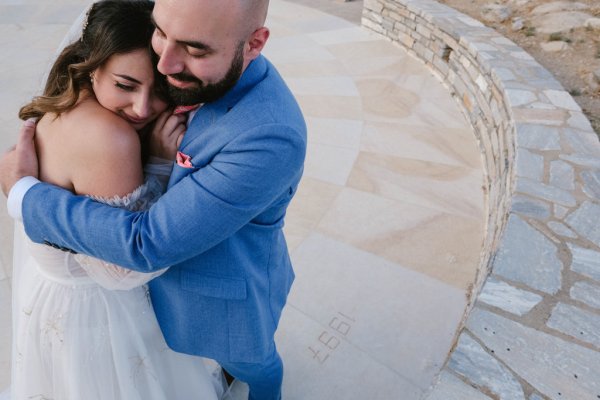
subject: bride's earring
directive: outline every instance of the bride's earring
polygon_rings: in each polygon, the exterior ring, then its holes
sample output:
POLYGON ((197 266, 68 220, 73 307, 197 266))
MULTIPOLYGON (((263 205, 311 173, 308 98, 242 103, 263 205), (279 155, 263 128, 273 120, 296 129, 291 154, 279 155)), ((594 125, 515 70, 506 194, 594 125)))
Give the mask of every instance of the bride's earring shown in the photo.
POLYGON ((92 73, 90 73, 89 78, 90 76, 90 81, 93 86, 94 83, 94 74, 92 73))

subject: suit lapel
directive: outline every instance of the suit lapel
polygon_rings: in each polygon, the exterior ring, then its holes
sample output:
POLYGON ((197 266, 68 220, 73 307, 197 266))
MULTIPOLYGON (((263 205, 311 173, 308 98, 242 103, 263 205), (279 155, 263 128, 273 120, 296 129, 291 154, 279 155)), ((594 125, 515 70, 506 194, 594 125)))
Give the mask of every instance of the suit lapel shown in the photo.
POLYGON ((180 145, 180 150, 183 151, 187 146, 190 143, 199 137, 210 125, 216 121, 217 117, 214 107, 214 103, 209 103, 202 106, 196 113, 190 122, 187 130, 180 145))

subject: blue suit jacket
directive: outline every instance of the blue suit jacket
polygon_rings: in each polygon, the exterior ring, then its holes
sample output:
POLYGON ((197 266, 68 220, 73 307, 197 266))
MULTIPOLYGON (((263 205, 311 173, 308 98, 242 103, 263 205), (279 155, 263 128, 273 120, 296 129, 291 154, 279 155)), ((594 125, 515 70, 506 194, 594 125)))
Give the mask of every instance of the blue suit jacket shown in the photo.
POLYGON ((193 168, 185 168, 175 164, 167 192, 149 211, 134 213, 110 207, 48 184, 37 184, 27 192, 23 204, 23 219, 26 232, 34 242, 45 241, 146 273, 170 266, 167 272, 150 283, 153 305, 167 343, 176 351, 232 362, 259 362, 272 350, 274 334, 294 276, 282 230, 286 209, 295 192, 302 173, 306 146, 306 127, 300 110, 290 91, 274 68, 264 57, 260 56, 249 65, 234 88, 222 98, 201 108, 191 122, 180 148, 181 152, 191 156, 193 168))

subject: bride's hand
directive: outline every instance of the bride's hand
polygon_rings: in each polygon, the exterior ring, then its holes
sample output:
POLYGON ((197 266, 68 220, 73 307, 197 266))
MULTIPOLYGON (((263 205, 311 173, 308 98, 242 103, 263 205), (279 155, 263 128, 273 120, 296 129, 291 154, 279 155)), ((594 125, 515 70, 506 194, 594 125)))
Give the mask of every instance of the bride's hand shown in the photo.
POLYGON ((34 143, 34 138, 36 126, 35 120, 31 119, 23 123, 20 130, 17 144, 7 152, 0 158, 0 186, 3 193, 8 196, 10 190, 19 179, 26 176, 38 177, 38 161, 34 143))
POLYGON ((150 134, 149 143, 149 152, 151 156, 169 160, 174 160, 179 146, 186 130, 186 122, 187 116, 184 114, 173 114, 172 109, 164 112, 158 117, 150 134))

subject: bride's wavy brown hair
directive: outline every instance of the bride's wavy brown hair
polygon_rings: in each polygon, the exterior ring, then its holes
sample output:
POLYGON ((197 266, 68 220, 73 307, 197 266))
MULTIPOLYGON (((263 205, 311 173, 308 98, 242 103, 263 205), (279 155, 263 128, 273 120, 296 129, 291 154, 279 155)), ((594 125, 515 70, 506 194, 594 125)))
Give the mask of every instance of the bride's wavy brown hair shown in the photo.
POLYGON ((19 118, 24 120, 32 117, 39 118, 48 113, 59 115, 73 108, 78 103, 82 89, 92 90, 90 74, 105 63, 112 55, 128 53, 140 49, 148 49, 155 67, 155 91, 163 98, 167 99, 166 80, 156 69, 156 57, 151 48, 150 43, 154 28, 151 18, 154 3, 146 0, 104 0, 93 4, 88 13, 87 20, 80 39, 66 47, 57 58, 50 72, 42 95, 35 98, 19 110, 19 118))

